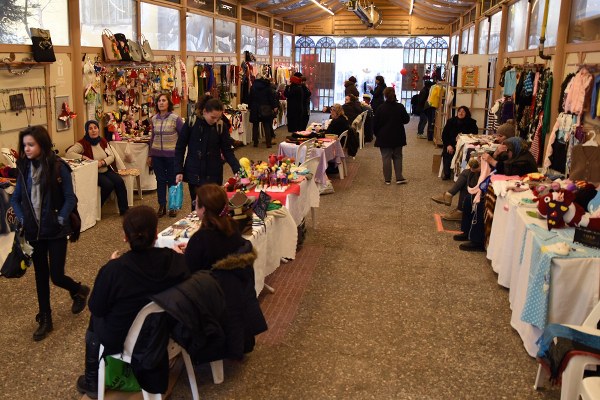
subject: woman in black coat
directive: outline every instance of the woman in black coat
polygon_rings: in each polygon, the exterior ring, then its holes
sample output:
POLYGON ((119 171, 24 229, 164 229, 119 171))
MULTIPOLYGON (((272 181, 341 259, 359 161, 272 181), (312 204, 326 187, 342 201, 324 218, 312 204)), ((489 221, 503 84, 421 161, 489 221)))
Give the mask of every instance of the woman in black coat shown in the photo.
POLYGON ((324 132, 326 134, 330 134, 341 135, 345 131, 349 129, 349 122, 347 118, 341 105, 336 103, 331 108, 331 121, 327 128, 324 132))
POLYGON ((303 112, 305 108, 304 97, 304 90, 302 86, 301 78, 297 76, 292 76, 290 79, 290 84, 285 89, 284 94, 287 99, 287 126, 289 132, 294 132, 303 131, 307 128, 304 124, 304 119, 303 112))
POLYGON ((383 172, 385 184, 391 184, 392 162, 393 163, 397 184, 404 184, 408 182, 404 177, 402 171, 402 147, 406 146, 406 135, 404 126, 411 120, 403 104, 397 102, 394 88, 389 87, 383 91, 385 102, 379 107, 377 112, 374 117, 374 121, 375 147, 379 147, 382 156, 383 172))
POLYGON ((478 134, 478 128, 475 120, 471 118, 471 114, 469 108, 465 106, 462 106, 458 108, 456 116, 449 119, 446 124, 442 132, 443 152, 442 150, 443 170, 443 180, 447 180, 451 178, 451 162, 456 150, 457 138, 458 134, 478 134))
POLYGON ((266 145, 267 148, 271 148, 273 133, 273 120, 279 105, 274 90, 272 89, 270 81, 258 74, 250 90, 249 98, 250 118, 252 124, 252 138, 254 147, 258 147, 259 139, 259 131, 261 122, 265 133, 266 145))
POLYGON ((370 92, 373 96, 371 103, 372 108, 374 113, 376 113, 377 109, 384 101, 384 95, 383 93, 386 88, 386 85, 383 76, 376 76, 375 80, 376 84, 375 88, 370 92))
POLYGON ((192 126, 186 125, 178 138, 175 150, 175 161, 176 183, 188 182, 192 203, 196 196, 196 188, 206 183, 215 183, 222 186, 223 180, 223 159, 229 164, 234 174, 240 170, 240 165, 233 151, 233 140, 229 134, 228 126, 222 121, 223 105, 218 99, 210 98, 204 104, 201 100, 196 106, 196 112, 200 113, 192 126))

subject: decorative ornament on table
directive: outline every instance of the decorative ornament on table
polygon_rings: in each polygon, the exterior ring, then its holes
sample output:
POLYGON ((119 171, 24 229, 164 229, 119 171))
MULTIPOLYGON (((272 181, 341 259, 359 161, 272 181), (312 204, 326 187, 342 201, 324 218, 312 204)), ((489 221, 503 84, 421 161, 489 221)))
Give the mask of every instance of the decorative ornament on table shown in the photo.
POLYGON ((586 228, 595 231, 600 231, 600 216, 587 212, 583 206, 575 201, 576 197, 575 193, 569 190, 561 188, 557 190, 553 187, 546 193, 544 188, 535 188, 534 194, 538 193, 538 212, 547 218, 548 231, 554 228, 562 228, 566 226, 586 228))

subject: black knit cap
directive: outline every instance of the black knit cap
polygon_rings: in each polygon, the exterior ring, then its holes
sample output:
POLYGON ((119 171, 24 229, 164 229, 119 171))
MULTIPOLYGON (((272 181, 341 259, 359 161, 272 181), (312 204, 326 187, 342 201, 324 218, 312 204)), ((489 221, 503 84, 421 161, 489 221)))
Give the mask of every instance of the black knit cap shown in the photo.
POLYGON ((85 131, 86 135, 88 133, 88 129, 91 124, 93 124, 100 128, 98 121, 94 120, 88 120, 85 124, 85 131))
POLYGON ((302 77, 303 76, 301 72, 296 72, 295 74, 294 72, 294 76, 298 77, 302 77))

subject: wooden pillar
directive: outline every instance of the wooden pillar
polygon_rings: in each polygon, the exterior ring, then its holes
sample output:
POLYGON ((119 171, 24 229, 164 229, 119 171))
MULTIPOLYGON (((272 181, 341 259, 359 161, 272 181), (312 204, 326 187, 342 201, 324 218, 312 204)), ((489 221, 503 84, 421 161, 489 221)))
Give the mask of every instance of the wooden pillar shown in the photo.
POLYGON ((506 52, 508 31, 507 33, 508 19, 508 6, 503 3, 501 13, 501 20, 500 39, 498 52, 497 59, 497 63, 494 80, 494 89, 493 94, 495 99, 499 98, 501 93, 502 88, 497 84, 500 79, 501 72, 504 66, 506 52))
POLYGON ((553 57, 552 63, 553 75, 553 85, 551 95, 551 114, 550 119, 552 125, 558 116, 558 106, 560 98, 561 88, 561 84, 564 76, 566 59, 565 48, 568 38, 568 29, 570 21, 570 16, 572 4, 572 0, 562 0, 560 7, 559 22, 558 26, 555 51, 553 57))
MULTIPOLYGON (((180 10, 180 47, 179 56, 185 65, 186 64, 187 58, 187 23, 187 0, 181 0, 182 7, 180 10)), ((188 101, 186 96, 182 96, 180 116, 187 119, 188 118, 187 111, 188 107, 187 106, 188 101)), ((175 61, 177 64, 177 57, 175 57, 175 61)))
MULTIPOLYGON (((75 142, 84 136, 84 129, 86 110, 83 97, 83 79, 82 64, 81 37, 80 14, 79 1, 70 1, 68 8, 68 19, 69 23, 72 70, 72 84, 73 102, 72 100, 73 109, 79 114, 79 118, 74 119, 73 130, 73 138, 75 142)), ((48 125, 52 124, 52 120, 50 120, 48 125)), ((55 100, 51 99, 52 103, 55 100)))
POLYGON ((474 34, 473 39, 476 43, 473 43, 473 54, 479 54, 479 38, 480 34, 479 29, 479 21, 480 23, 479 17, 481 13, 481 3, 477 2, 476 5, 476 16, 474 24, 474 34))

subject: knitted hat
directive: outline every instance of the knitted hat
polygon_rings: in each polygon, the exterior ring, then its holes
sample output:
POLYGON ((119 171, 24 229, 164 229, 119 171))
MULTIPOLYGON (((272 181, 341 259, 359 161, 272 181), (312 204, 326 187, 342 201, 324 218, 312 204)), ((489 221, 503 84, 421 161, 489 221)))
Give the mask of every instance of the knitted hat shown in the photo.
POLYGON ((100 128, 99 123, 95 120, 88 120, 85 124, 85 132, 87 135, 89 127, 92 124, 97 125, 95 126, 99 129, 100 128))
POLYGON ((350 81, 354 83, 358 82, 357 81, 357 79, 353 76, 352 76, 348 78, 348 81, 350 81))
POLYGON ((514 120, 510 119, 503 124, 498 127, 495 134, 500 135, 509 138, 514 137, 516 133, 516 127, 514 123, 514 120))
POLYGON ((364 98, 372 99, 371 98, 373 97, 370 95, 371 94, 365 93, 361 96, 364 98))
POLYGON ((295 72, 293 76, 297 77, 301 77, 303 76, 301 72, 295 72))

